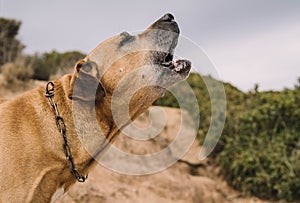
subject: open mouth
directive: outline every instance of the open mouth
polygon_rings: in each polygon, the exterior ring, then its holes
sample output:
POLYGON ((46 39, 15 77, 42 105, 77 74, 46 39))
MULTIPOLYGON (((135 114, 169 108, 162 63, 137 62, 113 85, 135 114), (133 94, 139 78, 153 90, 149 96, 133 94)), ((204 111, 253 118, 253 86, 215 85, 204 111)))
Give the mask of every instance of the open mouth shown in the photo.
POLYGON ((166 14, 148 28, 148 34, 152 33, 154 42, 158 45, 160 51, 154 52, 154 63, 160 66, 164 70, 171 70, 171 75, 175 77, 179 76, 179 78, 184 79, 187 77, 191 69, 191 62, 187 60, 178 59, 174 61, 174 51, 177 45, 180 31, 178 24, 175 20, 173 14, 166 14), (150 33, 149 30, 154 30, 150 33))
POLYGON ((191 62, 187 60, 178 59, 174 60, 174 55, 170 53, 161 53, 162 57, 160 57, 161 59, 159 64, 165 68, 167 68, 173 71, 183 77, 187 77, 190 71, 191 67, 191 62))

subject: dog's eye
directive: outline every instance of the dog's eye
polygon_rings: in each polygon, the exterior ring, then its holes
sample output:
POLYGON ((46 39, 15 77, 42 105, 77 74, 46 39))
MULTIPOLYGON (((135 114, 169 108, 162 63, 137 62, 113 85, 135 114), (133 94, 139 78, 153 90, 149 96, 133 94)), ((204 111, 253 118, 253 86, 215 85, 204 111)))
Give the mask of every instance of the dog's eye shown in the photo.
POLYGON ((123 37, 121 41, 120 42, 119 46, 121 47, 128 43, 129 43, 135 40, 135 37, 131 35, 127 32, 123 32, 119 35, 123 37))
POLYGON ((126 37, 131 35, 127 32, 124 32, 120 33, 120 36, 123 36, 126 37))

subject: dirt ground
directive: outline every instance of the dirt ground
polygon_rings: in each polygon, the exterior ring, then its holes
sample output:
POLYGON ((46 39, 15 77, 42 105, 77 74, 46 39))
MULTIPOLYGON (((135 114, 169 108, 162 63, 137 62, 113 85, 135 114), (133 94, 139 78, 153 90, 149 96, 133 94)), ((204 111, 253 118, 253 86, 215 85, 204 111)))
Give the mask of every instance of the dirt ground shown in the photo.
MULTIPOLYGON (((196 140, 185 155, 175 164, 163 171, 154 174, 139 176, 120 174, 99 165, 90 173, 87 182, 82 184, 78 183, 60 199, 55 203, 113 203, 152 203, 156 202, 171 203, 260 203, 267 202, 253 197, 244 197, 238 192, 229 187, 223 179, 219 177, 219 169, 209 163, 209 159, 199 162, 198 157, 201 147, 196 140)), ((163 108, 166 114, 167 119, 166 124, 162 132, 156 138, 146 141, 138 141, 121 134, 114 145, 119 149, 131 154, 148 154, 160 151, 168 146, 177 135, 181 121, 181 111, 177 109, 167 108, 163 108)), ((138 126, 145 126, 149 125, 149 117, 146 113, 137 119, 134 123, 138 126)), ((187 128, 186 133, 191 133, 187 128)))

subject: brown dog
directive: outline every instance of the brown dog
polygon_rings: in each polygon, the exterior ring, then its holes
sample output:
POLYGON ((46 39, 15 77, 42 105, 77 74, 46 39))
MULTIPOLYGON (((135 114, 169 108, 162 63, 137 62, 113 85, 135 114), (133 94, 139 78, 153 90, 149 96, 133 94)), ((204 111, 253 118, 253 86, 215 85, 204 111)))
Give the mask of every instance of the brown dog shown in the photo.
MULTIPOLYGON (((105 41, 98 46, 82 60, 75 65, 74 75, 66 75, 54 82, 54 92, 48 92, 48 99, 45 95, 45 87, 39 87, 11 100, 0 102, 0 203, 15 202, 29 202, 40 203, 51 202, 56 191, 61 188, 65 191, 78 180, 84 182, 84 177, 94 165, 94 158, 103 152, 107 142, 112 142, 126 125, 149 107, 156 99, 160 97, 167 87, 187 77, 191 67, 190 61, 182 60, 172 61, 174 50, 177 44, 179 32, 178 26, 171 14, 166 14, 143 32, 135 36, 124 32, 105 41), (66 130, 58 131, 57 124, 62 128, 62 120, 58 119, 58 114, 63 118, 66 130), (65 152, 63 146, 65 142, 62 136, 66 136, 70 149, 65 152), (51 100, 56 103, 58 113, 51 105, 51 100), (70 159, 66 160, 66 154, 72 155, 73 167, 70 159), (128 115, 125 114, 128 108, 128 115)), ((52 86, 50 84, 47 88, 51 90, 52 86)))

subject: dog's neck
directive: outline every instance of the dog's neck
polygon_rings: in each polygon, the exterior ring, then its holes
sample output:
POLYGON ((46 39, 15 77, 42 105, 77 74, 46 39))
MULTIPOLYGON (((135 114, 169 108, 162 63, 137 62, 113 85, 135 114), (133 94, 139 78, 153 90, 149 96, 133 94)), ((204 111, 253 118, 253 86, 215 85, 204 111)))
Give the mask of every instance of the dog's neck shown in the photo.
MULTIPOLYGON (((120 133, 120 126, 115 125, 111 109, 111 97, 107 95, 101 100, 94 103, 90 103, 83 101, 70 99, 66 93, 69 88, 71 77, 71 75, 68 75, 54 82, 55 86, 55 91, 53 99, 57 106, 61 116, 64 118, 67 130, 66 131, 66 135, 70 144, 74 161, 79 172, 85 175, 91 170, 96 163, 94 158, 101 155, 109 145, 108 143, 112 143, 120 133)), ((64 167, 63 171, 65 179, 60 181, 62 182, 56 186, 55 190, 63 186, 66 192, 70 186, 76 182, 76 179, 73 177, 68 169, 68 165, 66 160, 64 160, 64 167)), ((60 144, 57 148, 60 152, 61 155, 63 153, 63 149, 60 144)), ((50 105, 48 105, 50 110, 52 111, 49 116, 53 117, 53 110, 50 105)), ((63 140, 59 132, 57 136, 63 143, 63 140)), ((139 113, 135 112, 132 117, 137 117, 139 113)), ((126 122, 122 127, 121 128, 126 126, 126 122)))
POLYGON ((67 128, 66 134, 71 146, 76 146, 71 149, 75 160, 80 166, 82 171, 89 171, 94 162, 94 158, 104 152, 104 148, 108 146, 107 143, 115 140, 120 131, 113 121, 111 110, 111 100, 110 96, 106 96, 102 100, 95 103, 91 103, 79 100, 72 100, 65 94, 70 87, 69 86, 71 78, 71 75, 67 75, 55 83, 55 90, 54 103, 56 97, 61 98, 57 102, 57 107, 65 121, 67 128))

